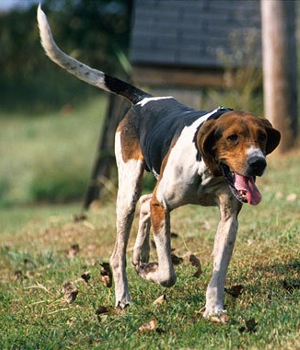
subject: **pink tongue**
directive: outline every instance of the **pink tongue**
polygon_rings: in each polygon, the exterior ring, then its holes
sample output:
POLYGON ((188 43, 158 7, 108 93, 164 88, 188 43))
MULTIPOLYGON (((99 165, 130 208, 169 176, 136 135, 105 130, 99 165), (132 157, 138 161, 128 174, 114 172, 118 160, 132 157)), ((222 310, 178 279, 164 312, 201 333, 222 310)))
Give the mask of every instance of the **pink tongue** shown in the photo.
POLYGON ((246 177, 235 173, 235 183, 234 185, 237 191, 246 191, 247 193, 247 200, 248 204, 255 205, 259 204, 261 200, 262 197, 260 192, 254 182, 254 181, 253 177, 246 177))

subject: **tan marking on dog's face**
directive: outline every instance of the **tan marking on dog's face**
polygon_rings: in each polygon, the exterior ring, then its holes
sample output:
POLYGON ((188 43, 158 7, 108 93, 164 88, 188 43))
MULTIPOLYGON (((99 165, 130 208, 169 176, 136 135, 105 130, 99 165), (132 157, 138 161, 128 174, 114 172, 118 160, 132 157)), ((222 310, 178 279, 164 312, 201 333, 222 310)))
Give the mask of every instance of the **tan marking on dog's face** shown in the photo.
POLYGON ((125 117, 120 123, 116 131, 121 133, 121 138, 122 156, 123 160, 125 163, 132 159, 137 160, 144 160, 141 149, 138 137, 133 127, 129 124, 127 116, 125 116, 125 117))
POLYGON ((231 168, 231 170, 240 174, 246 174, 248 163, 247 165, 248 158, 247 154, 250 149, 256 149, 261 151, 264 156, 266 155, 267 134, 265 129, 259 119, 259 118, 252 115, 243 115, 242 113, 238 119, 236 114, 231 112, 229 115, 220 118, 218 125, 217 136, 221 138, 215 142, 215 153, 219 162, 223 162, 231 168))
POLYGON ((234 111, 223 114, 219 119, 208 121, 200 130, 198 137, 198 142, 199 148, 208 166, 216 176, 220 174, 218 171, 220 163, 225 163, 233 171, 242 175, 247 175, 247 171, 249 154, 249 150, 261 151, 261 157, 265 156, 276 148, 279 143, 280 135, 278 131, 272 128, 271 124, 267 120, 245 112, 234 111))

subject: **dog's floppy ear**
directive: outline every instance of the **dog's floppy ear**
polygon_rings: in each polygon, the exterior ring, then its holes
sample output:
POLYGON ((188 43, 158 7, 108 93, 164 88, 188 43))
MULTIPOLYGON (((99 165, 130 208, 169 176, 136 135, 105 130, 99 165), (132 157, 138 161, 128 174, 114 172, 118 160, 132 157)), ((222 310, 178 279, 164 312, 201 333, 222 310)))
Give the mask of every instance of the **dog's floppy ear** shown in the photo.
POLYGON ((267 119, 263 118, 261 119, 262 121, 264 126, 267 133, 267 139, 266 150, 266 154, 270 154, 279 144, 280 143, 281 135, 279 131, 273 128, 271 124, 267 119))
POLYGON ((197 144, 202 157, 205 163, 211 172, 215 176, 221 176, 222 174, 218 163, 216 159, 216 144, 215 133, 217 129, 217 125, 216 120, 209 120, 204 123, 201 127, 197 135, 197 144))

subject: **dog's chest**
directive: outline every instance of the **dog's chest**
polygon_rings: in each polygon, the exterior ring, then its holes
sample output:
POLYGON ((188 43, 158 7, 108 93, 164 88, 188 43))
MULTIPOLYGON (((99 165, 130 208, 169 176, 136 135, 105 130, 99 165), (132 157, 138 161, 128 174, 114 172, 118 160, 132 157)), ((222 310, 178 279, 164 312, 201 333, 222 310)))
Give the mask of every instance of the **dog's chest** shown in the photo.
POLYGON ((190 203, 192 204, 215 205, 214 199, 215 188, 223 183, 222 179, 213 177, 199 154, 194 138, 198 122, 193 125, 184 128, 177 141, 168 154, 163 172, 161 176, 157 192, 158 197, 164 202, 166 206, 172 209, 182 205, 190 203))

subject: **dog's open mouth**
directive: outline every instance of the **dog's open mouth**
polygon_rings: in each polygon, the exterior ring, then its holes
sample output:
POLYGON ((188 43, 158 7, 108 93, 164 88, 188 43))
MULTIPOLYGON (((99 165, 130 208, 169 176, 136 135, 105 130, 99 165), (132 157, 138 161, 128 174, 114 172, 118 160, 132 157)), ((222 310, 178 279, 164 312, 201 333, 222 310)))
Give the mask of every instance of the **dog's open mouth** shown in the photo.
POLYGON ((229 167, 223 163, 221 163, 221 169, 224 177, 228 183, 232 192, 236 198, 238 200, 243 203, 247 203, 252 205, 256 205, 260 203, 262 197, 260 192, 255 183, 255 177, 251 176, 244 176, 231 171, 229 167))

